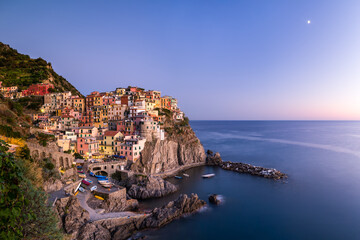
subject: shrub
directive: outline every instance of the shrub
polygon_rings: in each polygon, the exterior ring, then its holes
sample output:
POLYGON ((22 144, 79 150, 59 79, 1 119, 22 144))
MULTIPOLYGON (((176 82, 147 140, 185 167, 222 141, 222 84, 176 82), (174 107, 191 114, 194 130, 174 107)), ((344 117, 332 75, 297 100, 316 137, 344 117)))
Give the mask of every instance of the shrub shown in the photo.
POLYGON ((84 159, 84 158, 81 154, 77 153, 75 153, 72 155, 76 158, 74 159, 84 159))
POLYGON ((53 163, 49 162, 47 162, 44 166, 45 168, 49 170, 53 170, 55 167, 53 163))

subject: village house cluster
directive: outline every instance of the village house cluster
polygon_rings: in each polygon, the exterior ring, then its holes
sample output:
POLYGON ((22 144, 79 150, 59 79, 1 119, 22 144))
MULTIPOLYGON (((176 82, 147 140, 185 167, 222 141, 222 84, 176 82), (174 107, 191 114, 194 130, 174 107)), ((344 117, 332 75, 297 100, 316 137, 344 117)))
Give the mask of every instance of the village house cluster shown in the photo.
POLYGON ((41 113, 33 114, 33 119, 40 128, 55 135, 58 144, 65 152, 78 153, 87 159, 91 159, 102 158, 112 156, 132 161, 136 161, 140 157, 140 153, 144 148, 145 142, 157 139, 164 140, 165 135, 162 126, 165 119, 165 115, 158 112, 167 112, 176 121, 180 121, 184 120, 184 115, 177 106, 177 100, 169 96, 161 96, 161 91, 146 90, 136 87, 129 87, 127 88, 118 88, 114 91, 108 92, 99 92, 95 91, 85 97, 73 96, 71 92, 53 93, 44 94, 44 104, 41 108, 41 113))
POLYGON ((27 89, 20 91, 19 92, 18 86, 12 86, 8 87, 2 86, 2 82, 0 80, 0 93, 5 97, 13 99, 18 98, 29 96, 43 96, 50 93, 52 88, 53 90, 54 88, 53 84, 46 82, 35 84, 30 85, 27 89))

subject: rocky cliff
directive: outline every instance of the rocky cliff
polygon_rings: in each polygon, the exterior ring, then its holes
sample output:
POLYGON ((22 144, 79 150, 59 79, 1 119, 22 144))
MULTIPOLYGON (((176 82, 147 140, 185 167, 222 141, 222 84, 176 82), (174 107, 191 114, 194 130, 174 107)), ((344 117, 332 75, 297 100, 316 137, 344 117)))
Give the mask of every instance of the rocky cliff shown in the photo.
POLYGON ((152 176, 148 177, 144 177, 144 179, 133 182, 136 184, 132 184, 127 192, 129 196, 136 199, 140 199, 155 198, 162 197, 169 194, 174 192, 177 191, 177 187, 171 183, 159 177, 155 177, 152 176))
MULTIPOLYGON (((183 167, 204 163, 205 164, 206 155, 202 145, 190 126, 181 128, 175 130, 179 131, 177 132, 166 133, 166 140, 160 140, 158 139, 151 142, 146 142, 144 150, 142 151, 140 160, 133 164, 131 167, 132 171, 148 174, 153 174, 164 173, 179 170, 183 167)), ((176 128, 173 126, 172 130, 176 128)))

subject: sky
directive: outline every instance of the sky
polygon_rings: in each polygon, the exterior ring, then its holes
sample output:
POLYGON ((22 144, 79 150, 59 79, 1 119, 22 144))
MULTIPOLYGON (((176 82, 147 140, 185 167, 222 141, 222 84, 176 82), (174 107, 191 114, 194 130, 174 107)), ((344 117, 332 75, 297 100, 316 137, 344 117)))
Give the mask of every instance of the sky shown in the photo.
POLYGON ((0 41, 34 58, 40 57, 52 63, 54 70, 69 81, 85 95, 93 91, 111 91, 118 87, 137 86, 161 91, 163 95, 170 95, 178 99, 180 107, 191 120, 360 120, 360 0, 239 0, 235 1, 219 0, 175 0, 79 1, 34 1, 0 0, 0 41))

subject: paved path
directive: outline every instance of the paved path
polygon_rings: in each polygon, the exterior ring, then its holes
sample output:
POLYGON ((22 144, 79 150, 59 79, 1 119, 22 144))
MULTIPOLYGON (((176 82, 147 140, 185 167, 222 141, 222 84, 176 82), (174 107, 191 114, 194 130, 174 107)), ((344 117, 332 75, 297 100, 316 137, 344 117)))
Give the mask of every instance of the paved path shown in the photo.
POLYGON ((101 214, 96 212, 96 211, 88 206, 87 201, 90 196, 90 193, 86 191, 87 192, 83 193, 79 192, 79 193, 77 196, 78 200, 79 199, 81 206, 89 212, 90 217, 90 221, 95 221, 105 219, 115 218, 126 217, 142 216, 144 214, 140 214, 128 211, 126 212, 113 212, 101 214))

